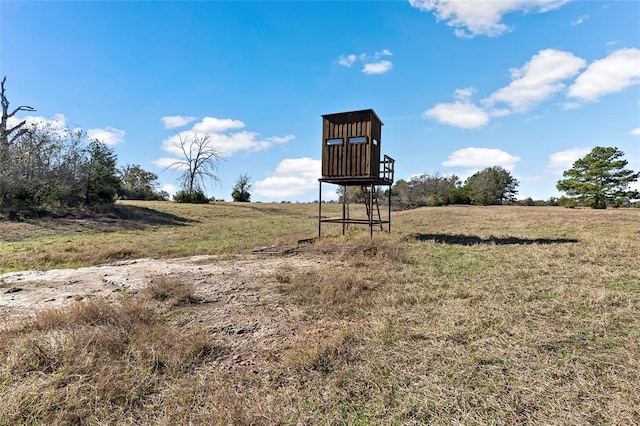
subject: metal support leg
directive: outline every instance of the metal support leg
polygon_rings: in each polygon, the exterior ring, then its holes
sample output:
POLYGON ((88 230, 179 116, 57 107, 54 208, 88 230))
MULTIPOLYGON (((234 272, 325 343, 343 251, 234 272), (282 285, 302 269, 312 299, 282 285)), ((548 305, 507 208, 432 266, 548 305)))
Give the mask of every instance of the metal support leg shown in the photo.
POLYGON ((322 220, 321 222, 322 216, 322 183, 320 180, 319 185, 319 190, 318 205, 319 203, 318 212, 318 238, 322 237, 321 236, 321 226, 322 220))
POLYGON ((369 205, 369 218, 370 234, 370 238, 374 237, 373 236, 373 197, 374 193, 373 192, 375 187, 373 183, 370 186, 370 196, 368 201, 369 205))
POLYGON ((346 206, 348 194, 347 196, 347 188, 346 186, 342 186, 343 189, 342 194, 342 235, 345 235, 346 231, 347 208, 346 206))
POLYGON ((388 196, 388 232, 391 233, 391 195, 392 197, 391 185, 389 185, 388 196))

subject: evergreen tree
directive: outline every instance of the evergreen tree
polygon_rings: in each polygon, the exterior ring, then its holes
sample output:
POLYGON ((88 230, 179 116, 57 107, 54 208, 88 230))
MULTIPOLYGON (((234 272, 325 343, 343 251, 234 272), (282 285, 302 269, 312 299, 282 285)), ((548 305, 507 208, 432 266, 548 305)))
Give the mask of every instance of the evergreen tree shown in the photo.
POLYGON ((578 200, 586 205, 596 209, 604 209, 608 206, 621 206, 633 199, 640 198, 640 193, 636 190, 629 190, 629 184, 636 181, 640 178, 640 172, 635 173, 631 170, 625 168, 629 161, 621 159, 625 153, 614 147, 601 147, 597 146, 584 157, 574 162, 573 167, 563 173, 564 179, 558 181, 556 186, 559 191, 565 192, 568 196, 578 200))
POLYGON ((234 201, 239 202, 249 202, 251 197, 249 190, 252 186, 250 183, 250 178, 247 174, 243 174, 238 178, 231 194, 234 201))
POLYGON ((120 189, 121 181, 118 175, 116 166, 117 158, 114 152, 105 144, 97 140, 92 140, 88 147, 89 161, 86 168, 86 183, 85 204, 114 203, 117 192, 120 189))

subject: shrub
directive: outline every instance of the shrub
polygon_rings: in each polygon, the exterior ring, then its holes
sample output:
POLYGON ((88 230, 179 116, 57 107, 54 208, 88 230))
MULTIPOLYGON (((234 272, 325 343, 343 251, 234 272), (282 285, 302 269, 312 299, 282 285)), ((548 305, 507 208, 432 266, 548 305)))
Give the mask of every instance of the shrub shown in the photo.
POLYGON ((189 193, 188 191, 184 190, 178 191, 173 197, 174 201, 178 203, 204 204, 209 203, 209 200, 202 190, 198 189, 193 192, 189 193))

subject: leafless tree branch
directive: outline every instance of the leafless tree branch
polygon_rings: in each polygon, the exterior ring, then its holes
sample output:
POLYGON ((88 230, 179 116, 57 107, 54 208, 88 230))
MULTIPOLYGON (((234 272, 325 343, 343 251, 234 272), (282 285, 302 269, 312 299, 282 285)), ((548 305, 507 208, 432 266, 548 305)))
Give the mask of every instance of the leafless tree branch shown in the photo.
POLYGON ((213 145, 210 134, 201 134, 191 133, 183 134, 177 133, 178 138, 174 145, 182 152, 183 158, 172 162, 166 169, 184 169, 180 177, 180 180, 184 190, 190 193, 202 188, 207 181, 215 183, 219 182, 220 180, 217 174, 219 163, 225 154, 213 145))
POLYGON ((0 86, 0 102, 2 106, 2 115, 0 125, 0 149, 4 149, 11 144, 18 138, 28 131, 28 129, 21 128, 26 124, 26 120, 24 120, 12 128, 7 129, 8 119, 14 116, 19 111, 35 112, 36 111, 33 107, 25 105, 19 106, 9 113, 9 102, 6 96, 5 84, 6 80, 6 75, 2 80, 0 86), (15 135, 11 136, 11 134, 16 131, 18 132, 15 135))

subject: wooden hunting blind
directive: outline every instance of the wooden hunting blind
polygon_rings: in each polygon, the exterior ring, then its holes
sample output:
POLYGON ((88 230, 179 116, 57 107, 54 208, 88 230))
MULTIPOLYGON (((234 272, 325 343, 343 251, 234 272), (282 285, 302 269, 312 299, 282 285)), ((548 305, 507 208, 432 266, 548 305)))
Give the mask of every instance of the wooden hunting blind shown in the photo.
POLYGON ((351 178, 356 177, 379 178, 379 170, 382 122, 371 108, 366 110, 323 115, 322 178, 351 178))
POLYGON ((362 110, 322 115, 322 176, 319 180, 320 191, 319 224, 319 237, 321 233, 321 224, 325 222, 342 223, 344 233, 348 224, 369 224, 372 235, 374 225, 388 224, 390 233, 391 211, 390 196, 394 170, 394 160, 390 157, 381 155, 382 128, 383 124, 373 109, 362 110), (340 185, 343 187, 342 193, 343 213, 341 218, 322 218, 322 186, 323 182, 340 185), (365 203, 367 219, 349 218, 348 197, 347 187, 361 187, 365 203), (376 186, 380 185, 389 186, 388 195, 388 218, 384 221, 380 215, 376 186), (377 212, 377 219, 374 218, 374 206, 377 212))

